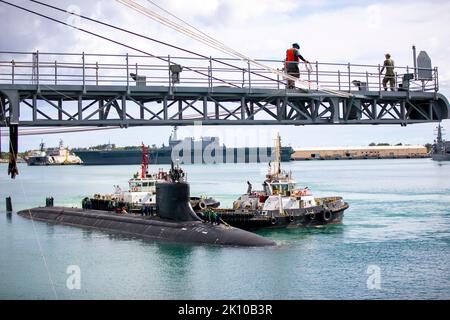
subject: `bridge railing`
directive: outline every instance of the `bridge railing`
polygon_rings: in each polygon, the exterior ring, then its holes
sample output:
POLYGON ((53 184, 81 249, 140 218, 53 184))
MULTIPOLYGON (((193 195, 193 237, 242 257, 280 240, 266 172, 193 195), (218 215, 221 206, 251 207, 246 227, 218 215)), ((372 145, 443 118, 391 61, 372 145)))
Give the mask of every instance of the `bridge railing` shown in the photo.
MULTIPOLYGON (((209 58, 158 56, 95 54, 86 54, 30 52, 0 52, 0 84, 32 84, 38 87, 56 85, 77 85, 88 86, 92 85, 142 86, 184 86, 207 87, 211 90, 220 86, 250 89, 254 88, 285 89, 287 81, 282 75, 278 75, 260 67, 255 67, 246 61, 227 58, 209 58), (170 69, 175 64, 183 67, 177 82, 177 75, 170 69)), ((315 62, 310 64, 300 63, 300 79, 313 90, 318 88, 342 91, 384 91, 382 65, 326 63, 315 62)), ((414 70, 414 67, 395 67, 395 90, 414 91, 439 91, 438 68, 414 70)), ((271 68, 283 71, 284 61, 274 60, 257 60, 271 68)))

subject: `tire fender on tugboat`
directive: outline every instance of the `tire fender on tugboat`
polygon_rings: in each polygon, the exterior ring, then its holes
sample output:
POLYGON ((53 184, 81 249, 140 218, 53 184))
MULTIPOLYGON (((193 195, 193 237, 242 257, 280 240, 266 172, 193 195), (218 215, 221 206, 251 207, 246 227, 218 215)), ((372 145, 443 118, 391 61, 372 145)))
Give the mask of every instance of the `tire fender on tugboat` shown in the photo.
POLYGON ((198 206, 201 210, 205 210, 207 207, 207 205, 204 200, 200 200, 198 204, 198 206))
POLYGON ((271 219, 271 224, 274 225, 277 223, 277 218, 273 216, 271 219))
POLYGON ((324 222, 328 222, 332 219, 332 215, 331 211, 327 209, 327 210, 322 211, 322 215, 321 215, 324 222))

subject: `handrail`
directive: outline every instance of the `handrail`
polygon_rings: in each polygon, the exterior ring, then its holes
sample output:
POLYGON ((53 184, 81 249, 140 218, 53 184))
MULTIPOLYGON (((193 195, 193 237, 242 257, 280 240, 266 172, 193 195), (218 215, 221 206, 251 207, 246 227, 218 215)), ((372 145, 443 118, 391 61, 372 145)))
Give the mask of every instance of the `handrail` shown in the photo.
MULTIPOLYGON (((80 53, 60 53, 42 52, 0 51, 0 83, 15 84, 34 84, 40 86, 60 84, 90 86, 88 85, 123 85, 129 87, 135 85, 159 85, 172 87, 179 84, 173 82, 172 74, 167 63, 157 60, 161 58, 167 59, 169 57, 156 57, 128 54, 80 53), (135 81, 130 78, 130 72, 146 78, 135 81)), ((180 80, 182 85, 192 84, 207 87, 211 90, 216 86, 223 86, 225 82, 230 85, 241 87, 250 90, 260 88, 281 89, 287 81, 279 76, 259 67, 250 67, 248 62, 233 58, 212 58, 206 59, 197 57, 171 56, 170 61, 187 68, 182 71, 180 80), (217 63, 226 60, 230 67, 217 63)), ((377 65, 342 63, 314 62, 309 69, 302 62, 300 66, 300 79, 309 83, 311 88, 329 89, 349 92, 354 91, 380 91, 384 89, 382 83, 385 76, 380 74, 381 66, 377 65)), ((430 75, 429 79, 423 80, 411 79, 400 89, 406 91, 423 91, 439 92, 438 68, 422 69, 420 71, 428 71, 430 75)), ((412 73, 414 69, 408 66, 395 67, 395 78, 396 88, 399 89, 405 75, 412 73)), ((268 64, 275 69, 282 70, 284 62, 279 60, 262 59, 258 61, 268 64)))

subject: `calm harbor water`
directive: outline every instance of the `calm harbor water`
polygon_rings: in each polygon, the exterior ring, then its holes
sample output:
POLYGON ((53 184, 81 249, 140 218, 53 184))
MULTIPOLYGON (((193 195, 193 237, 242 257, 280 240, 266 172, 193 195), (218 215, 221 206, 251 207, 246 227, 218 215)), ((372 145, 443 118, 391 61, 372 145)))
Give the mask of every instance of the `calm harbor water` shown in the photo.
MULTIPOLYGON (((30 221, 13 214, 5 215, 5 197, 12 195, 14 210, 43 205, 47 196, 54 196, 56 205, 79 206, 83 197, 91 194, 112 192, 114 183, 125 187, 132 173, 138 170, 138 166, 70 167, 28 167, 21 164, 19 177, 13 182, 6 176, 6 165, 0 165, 0 299, 450 299, 450 163, 439 164, 428 159, 378 160, 298 162, 284 164, 284 168, 292 171, 300 186, 308 186, 316 196, 342 195, 350 205, 342 225, 320 228, 258 232, 263 236, 275 239, 279 245, 273 248, 235 248, 173 244, 143 240, 110 233, 30 221), (68 290, 68 266, 78 266, 81 273, 80 289, 68 290)), ((206 194, 217 198, 226 206, 247 189, 246 180, 250 180, 255 188, 263 181, 267 168, 265 164, 185 165, 191 185, 191 194, 206 194)))

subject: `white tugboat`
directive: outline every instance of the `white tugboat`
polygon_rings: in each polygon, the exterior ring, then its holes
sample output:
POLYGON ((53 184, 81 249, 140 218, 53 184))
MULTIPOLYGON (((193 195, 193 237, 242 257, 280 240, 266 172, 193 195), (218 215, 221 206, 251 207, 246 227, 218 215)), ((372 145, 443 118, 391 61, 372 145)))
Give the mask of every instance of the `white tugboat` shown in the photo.
MULTIPOLYGON (((84 208, 122 212, 125 213, 132 212, 145 214, 154 214, 157 210, 156 205, 157 201, 156 196, 157 192, 156 188, 158 183, 166 183, 172 179, 167 171, 160 169, 155 173, 149 174, 148 170, 149 162, 149 158, 148 147, 142 145, 142 157, 141 172, 137 172, 128 182, 129 190, 123 190, 118 186, 114 186, 115 189, 113 194, 103 195, 97 194, 92 198, 85 198, 82 203, 84 208)), ((190 202, 194 210, 205 209, 208 207, 218 207, 220 203, 211 198, 201 197, 191 197, 190 202)), ((187 177, 184 171, 178 166, 172 165, 171 172, 175 172, 178 175, 177 180, 183 183, 187 183, 187 177)))
POLYGON ((269 165, 269 171, 263 184, 263 190, 257 191, 252 191, 252 185, 248 182, 248 186, 247 193, 240 196, 233 204, 233 209, 220 209, 216 210, 224 221, 234 226, 249 230, 261 228, 313 226, 314 225, 334 224, 342 222, 345 210, 350 206, 341 197, 315 198, 308 187, 301 189, 296 189, 296 182, 292 177, 292 173, 281 170, 280 152, 281 138, 277 134, 276 145, 276 154, 275 161, 269 165))

